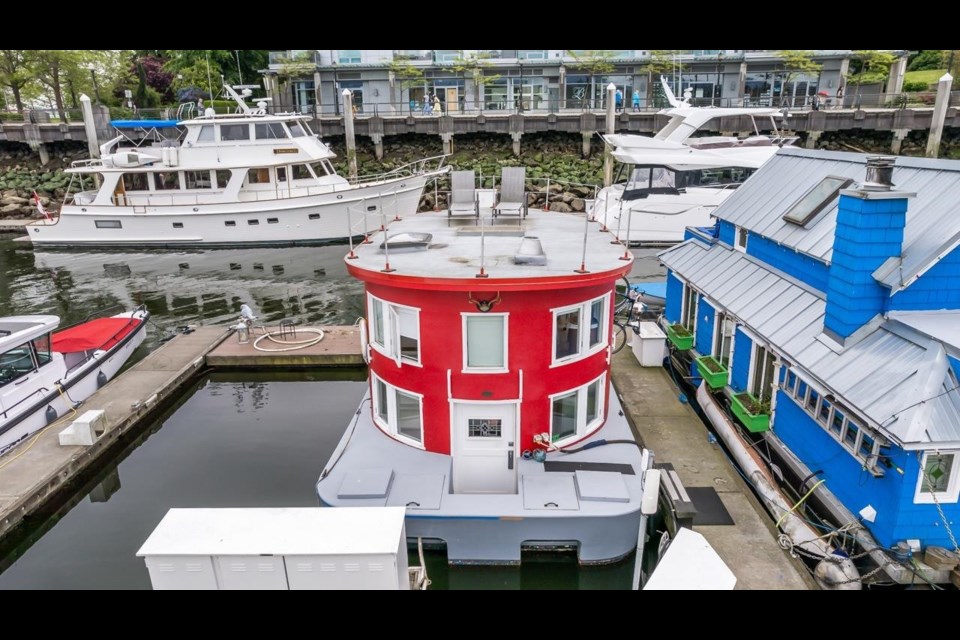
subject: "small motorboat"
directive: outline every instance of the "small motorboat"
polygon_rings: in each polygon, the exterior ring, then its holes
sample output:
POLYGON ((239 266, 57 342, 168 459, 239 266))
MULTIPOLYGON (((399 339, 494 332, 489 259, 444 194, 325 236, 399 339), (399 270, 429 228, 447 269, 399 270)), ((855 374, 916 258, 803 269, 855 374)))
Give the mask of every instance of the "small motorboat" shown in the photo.
POLYGON ((107 317, 91 319, 58 331, 59 317, 51 315, 26 315, 0 318, 0 454, 21 440, 56 421, 78 406, 116 374, 144 339, 149 312, 142 306, 134 310, 107 317))

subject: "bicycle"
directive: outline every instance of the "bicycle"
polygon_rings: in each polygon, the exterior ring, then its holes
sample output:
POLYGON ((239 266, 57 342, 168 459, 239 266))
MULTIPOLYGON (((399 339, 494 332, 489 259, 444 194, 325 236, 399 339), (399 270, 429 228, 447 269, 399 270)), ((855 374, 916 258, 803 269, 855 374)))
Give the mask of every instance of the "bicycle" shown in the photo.
POLYGON ((635 313, 636 293, 632 288, 626 276, 621 276, 622 284, 618 283, 615 289, 614 320, 612 331, 612 353, 618 353, 626 345, 628 336, 628 327, 632 330, 636 320, 635 313))

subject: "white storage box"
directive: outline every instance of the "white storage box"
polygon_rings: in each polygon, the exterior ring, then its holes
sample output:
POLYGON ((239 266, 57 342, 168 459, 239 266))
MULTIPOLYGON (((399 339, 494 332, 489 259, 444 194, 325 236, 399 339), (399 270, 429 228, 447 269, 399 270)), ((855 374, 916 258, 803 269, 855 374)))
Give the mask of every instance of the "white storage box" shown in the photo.
POLYGON ((665 350, 666 334, 659 328, 655 322, 639 322, 638 333, 633 335, 633 329, 627 328, 634 354, 641 366, 649 367, 662 366, 665 350))

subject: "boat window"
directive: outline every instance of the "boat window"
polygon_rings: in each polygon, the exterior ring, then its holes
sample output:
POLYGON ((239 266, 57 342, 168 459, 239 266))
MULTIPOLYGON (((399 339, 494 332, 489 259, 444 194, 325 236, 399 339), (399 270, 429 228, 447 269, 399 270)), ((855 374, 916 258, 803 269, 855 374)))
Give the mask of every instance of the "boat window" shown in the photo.
POLYGON ((676 172, 666 167, 650 166, 634 168, 625 187, 623 199, 628 200, 643 198, 650 194, 679 194, 676 172))
POLYGON ((95 220, 95 224, 96 228, 109 229, 117 229, 122 228, 121 220, 95 220))
POLYGON ((230 141, 249 140, 250 136, 249 126, 246 124, 220 124, 221 136, 221 140, 226 141, 230 141))
POLYGON ((255 125, 255 135, 256 139, 282 139, 287 137, 286 132, 281 123, 277 122, 271 123, 259 123, 255 125))
POLYGON ((578 394, 574 392, 553 399, 552 407, 551 440, 555 441, 563 439, 576 435, 577 429, 578 394))
POLYGON ((297 164, 291 166, 293 180, 312 180, 313 176, 311 175, 307 165, 303 164, 297 164))
POLYGON ((605 386, 605 374, 600 377, 576 389, 552 396, 551 405, 551 423, 550 434, 552 442, 570 439, 582 438, 603 422, 605 402, 604 394, 605 386))
POLYGON ((924 453, 920 468, 920 476, 914 502, 919 503, 947 502, 956 504, 960 490, 960 475, 957 470, 957 452, 929 451, 924 453))
POLYGON ((202 125, 200 129, 197 140, 200 142, 211 142, 215 140, 214 133, 214 125, 202 125))
POLYGON ((372 326, 372 342, 376 350, 395 360, 399 367, 402 363, 420 364, 419 345, 419 309, 390 303, 369 296, 368 316, 372 326))
POLYGON ((783 216, 783 220, 799 225, 804 225, 812 219, 837 197, 840 191, 853 183, 853 179, 831 176, 827 176, 802 196, 783 216))
POLYGON ((236 221, 230 220, 228 220, 224 222, 225 226, 230 227, 235 227, 236 225, 236 221))
POLYGON ((299 122, 293 122, 288 124, 289 128, 290 128, 291 136, 295 138, 305 136, 306 134, 303 128, 299 122))
POLYGON ((422 406, 422 396, 402 390, 387 383, 374 375, 374 413, 376 421, 379 426, 399 439, 415 446, 422 446, 423 437, 422 406))
POLYGON ((217 183, 218 188, 222 189, 226 188, 232 175, 232 171, 228 170, 216 170, 215 172, 217 183))
POLYGON ((276 167, 277 182, 286 182, 287 180, 286 167, 276 167))
POLYGON ((4 386, 31 373, 36 369, 29 344, 25 344, 18 347, 11 349, 0 355, 0 387, 4 386))
POLYGON ((247 180, 248 184, 265 184, 270 182, 270 172, 269 168, 263 167, 258 168, 252 168, 248 170, 247 180))
POLYGON ((501 371, 507 371, 507 314, 486 314, 464 314, 465 330, 465 343, 464 370, 501 371))
POLYGON ((146 173, 125 173, 122 175, 125 191, 149 191, 148 174, 146 173))
POLYGON ((212 187, 209 171, 185 171, 184 175, 187 189, 208 189, 212 187))
POLYGON ((316 177, 320 177, 327 174, 326 168, 324 162, 317 162, 310 165, 311 168, 316 177))
POLYGON ((157 190, 174 190, 179 189, 179 174, 175 171, 169 171, 165 172, 158 172, 153 174, 154 178, 155 188, 157 190))
POLYGON ((49 333, 37 338, 32 341, 37 360, 39 366, 43 366, 51 361, 51 342, 50 335, 49 333))
POLYGON ((334 175, 337 173, 336 172, 332 165, 328 160, 326 160, 322 161, 322 163, 325 168, 328 175, 334 175))
POLYGON ((553 310, 554 318, 554 336, 553 365, 561 364, 590 355, 601 349, 607 341, 609 318, 609 296, 603 296, 577 305, 553 310))
POLYGON ((311 136, 315 135, 314 134, 308 123, 304 122, 301 122, 301 125, 305 131, 307 135, 311 136))

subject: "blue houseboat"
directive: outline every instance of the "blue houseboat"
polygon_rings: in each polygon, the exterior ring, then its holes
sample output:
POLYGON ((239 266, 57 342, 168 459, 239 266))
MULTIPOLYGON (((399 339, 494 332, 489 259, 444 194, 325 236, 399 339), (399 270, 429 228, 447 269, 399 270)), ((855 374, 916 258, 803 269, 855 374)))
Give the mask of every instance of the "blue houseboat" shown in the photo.
POLYGON ((819 505, 827 516, 814 525, 825 532, 832 528, 864 557, 873 559, 878 580, 949 582, 951 559, 935 546, 956 552, 960 530, 960 240, 960 161, 909 158, 876 158, 858 154, 784 148, 716 210, 716 228, 688 230, 686 241, 658 255, 668 270, 666 322, 675 360, 712 391, 708 396, 733 416, 758 453, 777 458, 776 477, 786 484, 785 472, 795 478, 795 494, 819 505), (946 560, 927 565, 931 557, 946 560))

